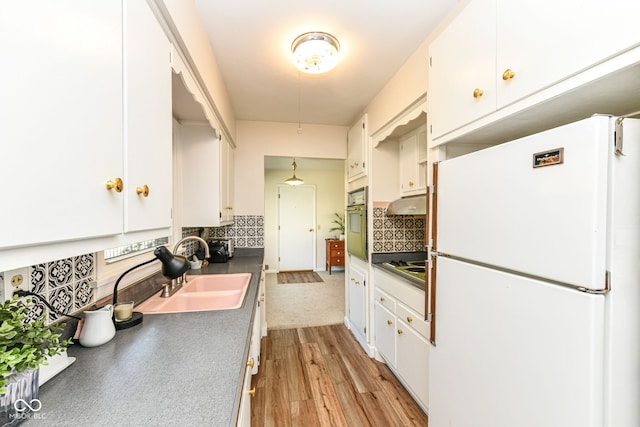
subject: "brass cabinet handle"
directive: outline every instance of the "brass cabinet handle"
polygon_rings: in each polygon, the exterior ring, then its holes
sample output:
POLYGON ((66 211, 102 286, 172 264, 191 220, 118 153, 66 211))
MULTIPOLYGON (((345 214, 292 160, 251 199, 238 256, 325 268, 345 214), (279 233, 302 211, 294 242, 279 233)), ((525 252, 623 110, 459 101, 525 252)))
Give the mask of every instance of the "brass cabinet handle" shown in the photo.
POLYGON ((481 89, 477 88, 473 91, 473 97, 477 99, 478 98, 480 98, 483 94, 484 93, 481 89))
POLYGON ((146 184, 141 187, 136 187, 136 193, 145 197, 148 197, 149 193, 149 188, 146 184))
POLYGON ((398 329, 397 331, 398 335, 399 335, 403 334, 403 330, 402 329, 398 329))
POLYGON ((515 77, 515 72, 510 69, 506 69, 503 74, 502 77, 503 80, 509 80, 515 77))
POLYGON ((392 325, 393 323, 393 321, 389 319, 390 320, 387 320, 388 325, 392 325))
POLYGON ((412 316, 407 316, 407 320, 409 323, 413 321, 413 320, 412 316))
POLYGON ((265 301, 265 295, 263 292, 260 297, 260 301, 263 302, 265 301))
POLYGON ((253 388, 247 391, 247 395, 248 394, 253 397, 255 397, 256 389, 254 386, 253 388))
POLYGON ((246 366, 253 368, 254 366, 254 360, 255 359, 251 358, 247 361, 246 366))
POLYGON ((112 189, 119 193, 122 192, 123 188, 123 182, 121 178, 116 178, 113 180, 107 180, 105 184, 105 186, 108 190, 112 190, 112 189))

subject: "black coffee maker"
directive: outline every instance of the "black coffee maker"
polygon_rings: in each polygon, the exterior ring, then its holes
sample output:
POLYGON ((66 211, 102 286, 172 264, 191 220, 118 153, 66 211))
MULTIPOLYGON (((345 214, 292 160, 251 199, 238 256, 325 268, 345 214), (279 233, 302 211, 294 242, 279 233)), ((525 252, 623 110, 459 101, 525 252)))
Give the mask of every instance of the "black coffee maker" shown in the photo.
MULTIPOLYGON (((224 242, 216 240, 212 240, 208 242, 210 256, 207 260, 211 263, 227 263, 229 256, 226 244, 224 242)), ((196 256, 200 259, 204 259, 204 249, 200 249, 196 252, 196 256)))

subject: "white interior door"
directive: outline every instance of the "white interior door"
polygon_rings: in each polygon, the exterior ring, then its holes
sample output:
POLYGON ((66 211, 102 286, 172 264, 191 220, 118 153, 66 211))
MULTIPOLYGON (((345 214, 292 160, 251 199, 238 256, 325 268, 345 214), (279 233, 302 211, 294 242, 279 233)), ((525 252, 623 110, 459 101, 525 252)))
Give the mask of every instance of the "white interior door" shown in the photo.
POLYGON ((278 236, 279 246, 279 271, 314 270, 316 224, 315 185, 302 185, 294 187, 287 185, 279 185, 278 190, 278 206, 279 232, 278 236))

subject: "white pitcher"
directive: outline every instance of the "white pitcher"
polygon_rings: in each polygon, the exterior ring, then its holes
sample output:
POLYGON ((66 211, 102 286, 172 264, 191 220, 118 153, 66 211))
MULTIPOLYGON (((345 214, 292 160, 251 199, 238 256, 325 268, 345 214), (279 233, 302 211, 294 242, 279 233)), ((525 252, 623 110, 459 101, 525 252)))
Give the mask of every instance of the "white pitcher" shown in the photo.
POLYGON ((101 308, 93 311, 85 311, 84 313, 85 317, 84 324, 81 331, 79 339, 80 344, 85 347, 93 347, 101 345, 109 341, 115 336, 116 330, 112 319, 114 306, 109 304, 101 308))

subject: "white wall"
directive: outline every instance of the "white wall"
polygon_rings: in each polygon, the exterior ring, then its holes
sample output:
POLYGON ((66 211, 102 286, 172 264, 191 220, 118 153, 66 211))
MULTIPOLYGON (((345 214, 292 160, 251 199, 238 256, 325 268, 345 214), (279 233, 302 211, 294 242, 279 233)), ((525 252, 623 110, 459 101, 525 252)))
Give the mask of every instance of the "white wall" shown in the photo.
MULTIPOLYGON (((347 149, 347 127, 339 126, 313 125, 302 124, 302 134, 297 134, 298 123, 259 122, 251 121, 236 121, 237 137, 237 147, 234 151, 234 215, 265 215, 265 195, 264 156, 270 156, 339 159, 346 159, 347 149)), ((340 187, 344 189, 344 178, 340 187)))
MULTIPOLYGON (((337 236, 339 232, 328 232, 333 226, 334 212, 344 214, 345 186, 345 171, 327 170, 304 170, 304 159, 297 162, 299 167, 296 175, 304 179, 305 184, 311 184, 316 186, 316 217, 317 217, 315 270, 326 270, 326 253, 325 238, 337 236)), ((265 264, 269 265, 269 271, 277 271, 278 265, 278 235, 277 186, 292 175, 292 171, 274 170, 264 172, 265 224, 265 264)))

